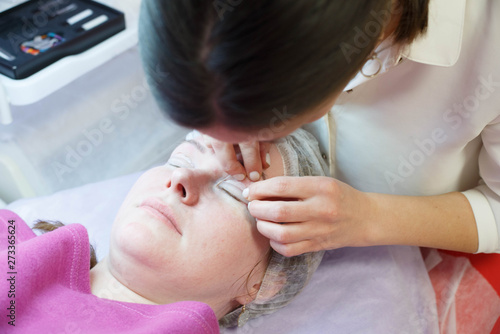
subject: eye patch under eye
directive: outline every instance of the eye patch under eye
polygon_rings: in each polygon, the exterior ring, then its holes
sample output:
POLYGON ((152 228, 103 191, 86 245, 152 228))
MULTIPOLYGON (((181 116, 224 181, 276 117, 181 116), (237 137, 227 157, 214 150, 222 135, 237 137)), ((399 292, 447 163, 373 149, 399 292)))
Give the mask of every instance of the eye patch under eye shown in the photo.
POLYGON ((245 186, 240 182, 232 178, 232 176, 227 176, 216 184, 217 188, 218 187, 225 192, 230 196, 239 201, 245 204, 248 204, 249 202, 242 194, 242 193, 245 188, 245 186))
POLYGON ((183 154, 178 153, 176 154, 171 156, 169 160, 167 162, 168 165, 179 168, 194 168, 194 164, 192 162, 188 157, 183 154))

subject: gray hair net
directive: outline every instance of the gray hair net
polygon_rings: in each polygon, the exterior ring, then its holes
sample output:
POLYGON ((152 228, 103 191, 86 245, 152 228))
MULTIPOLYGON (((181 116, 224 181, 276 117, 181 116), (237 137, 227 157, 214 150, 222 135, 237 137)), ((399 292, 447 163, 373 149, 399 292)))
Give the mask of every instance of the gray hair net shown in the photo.
MULTIPOLYGON (((242 307, 237 308, 219 320, 219 326, 226 327, 242 326, 250 319, 274 312, 290 303, 303 289, 317 268, 322 259, 324 251, 307 253, 292 257, 285 257, 271 249, 272 254, 260 288, 255 299, 245 306, 245 310, 242 314, 242 307)), ((328 168, 320 152, 318 143, 313 135, 303 129, 299 129, 288 136, 274 141, 283 159, 285 176, 329 176, 328 168)))

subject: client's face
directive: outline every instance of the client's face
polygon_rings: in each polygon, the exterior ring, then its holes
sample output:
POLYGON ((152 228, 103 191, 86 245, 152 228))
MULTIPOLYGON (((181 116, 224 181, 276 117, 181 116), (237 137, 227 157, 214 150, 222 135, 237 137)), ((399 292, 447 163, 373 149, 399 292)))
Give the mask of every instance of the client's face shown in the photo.
MULTIPOLYGON (((206 147, 199 137, 193 141, 185 142, 176 148, 167 164, 147 171, 135 184, 121 207, 113 226, 110 248, 110 269, 114 276, 137 293, 161 304, 177 300, 196 300, 206 302, 215 309, 219 300, 247 294, 246 280, 250 271, 255 267, 254 272, 261 281, 267 263, 265 258, 269 248, 269 240, 258 233, 254 219, 249 215, 242 191, 251 181, 238 182, 223 171, 212 150, 206 147)), ((267 178, 283 175, 283 166, 280 154, 273 144, 271 151, 271 167, 264 172, 267 178)))

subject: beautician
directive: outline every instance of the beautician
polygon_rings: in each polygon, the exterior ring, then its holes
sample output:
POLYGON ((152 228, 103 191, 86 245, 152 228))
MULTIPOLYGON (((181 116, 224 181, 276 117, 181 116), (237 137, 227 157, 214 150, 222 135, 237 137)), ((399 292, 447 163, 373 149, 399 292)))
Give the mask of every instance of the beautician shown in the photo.
POLYGON ((326 151, 333 177, 275 178, 254 183, 248 189, 249 211, 257 220, 258 231, 271 239, 272 247, 285 256, 341 247, 400 244, 430 247, 467 252, 500 252, 500 65, 500 2, 496 0, 339 0, 325 1, 243 0, 176 1, 148 0, 143 2, 141 22, 141 47, 145 68, 160 106, 176 123, 202 131, 228 173, 256 181, 269 163, 266 159, 267 141, 284 136, 301 126, 316 120, 325 125, 326 151))

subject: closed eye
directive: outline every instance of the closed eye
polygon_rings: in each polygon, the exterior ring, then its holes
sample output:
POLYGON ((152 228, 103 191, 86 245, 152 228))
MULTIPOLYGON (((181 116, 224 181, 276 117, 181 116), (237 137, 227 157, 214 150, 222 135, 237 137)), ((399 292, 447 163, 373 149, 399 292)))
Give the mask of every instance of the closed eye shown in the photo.
POLYGON ((234 199, 246 205, 249 203, 242 195, 242 193, 243 189, 242 189, 238 186, 232 183, 232 181, 228 180, 228 177, 227 177, 217 183, 216 186, 222 190, 234 199))
POLYGON ((169 160, 167 161, 167 165, 169 165, 176 168, 194 168, 193 164, 189 158, 185 156, 180 154, 176 154, 175 156, 171 156, 169 160))
POLYGON ((242 200, 235 196, 225 189, 223 188, 219 188, 222 190, 227 194, 233 198, 234 199, 245 204, 249 204, 242 201, 242 200))

